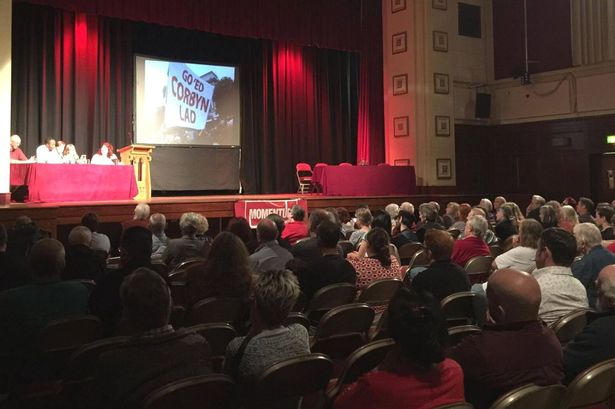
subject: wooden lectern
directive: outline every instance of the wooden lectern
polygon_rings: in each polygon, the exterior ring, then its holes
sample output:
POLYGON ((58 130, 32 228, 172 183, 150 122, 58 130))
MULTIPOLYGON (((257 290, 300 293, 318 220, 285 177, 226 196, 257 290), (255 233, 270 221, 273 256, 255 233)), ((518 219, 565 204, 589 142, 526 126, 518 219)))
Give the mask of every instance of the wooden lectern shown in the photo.
POLYGON ((138 195, 133 199, 140 201, 151 199, 151 174, 150 170, 151 154, 155 147, 152 146, 134 144, 119 149, 121 161, 122 164, 131 165, 134 167, 136 182, 138 189, 138 195))

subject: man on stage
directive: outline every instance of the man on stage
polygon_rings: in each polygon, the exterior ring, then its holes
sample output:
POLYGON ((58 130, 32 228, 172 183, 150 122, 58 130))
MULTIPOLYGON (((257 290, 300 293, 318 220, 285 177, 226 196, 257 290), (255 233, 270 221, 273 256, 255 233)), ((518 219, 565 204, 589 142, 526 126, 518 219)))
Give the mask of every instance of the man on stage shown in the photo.
POLYGON ((56 143, 55 139, 51 138, 46 138, 44 144, 39 146, 36 150, 36 161, 39 163, 61 163, 62 161, 60 156, 56 150, 56 143))
POLYGON ((19 147, 21 143, 21 138, 17 135, 12 135, 10 138, 10 160, 12 163, 19 162, 27 161, 28 159, 24 153, 19 147))

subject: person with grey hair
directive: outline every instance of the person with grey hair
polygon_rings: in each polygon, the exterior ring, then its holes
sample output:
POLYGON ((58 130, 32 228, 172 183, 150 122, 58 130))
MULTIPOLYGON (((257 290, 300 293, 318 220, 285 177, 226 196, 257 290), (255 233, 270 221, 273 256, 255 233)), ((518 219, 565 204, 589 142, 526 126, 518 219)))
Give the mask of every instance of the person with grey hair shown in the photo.
POLYGON ((431 229, 445 230, 441 223, 437 222, 439 217, 437 208, 434 204, 430 203, 424 203, 419 206, 420 225, 417 227, 416 234, 418 241, 422 243, 426 232, 431 229))
POLYGON ((570 342, 566 345, 563 352, 565 376, 564 383, 568 383, 584 370, 598 363, 615 357, 615 265, 609 265, 602 269, 598 276, 597 283, 597 312, 588 312, 586 316, 588 323, 581 332, 570 342))
POLYGON ((92 240, 90 244, 91 249, 103 252, 105 257, 107 256, 111 248, 110 244, 110 240, 108 236, 104 234, 98 232, 99 227, 100 223, 97 213, 88 212, 81 219, 81 224, 89 229, 92 233, 92 240))
POLYGON ((594 308, 596 304, 596 289, 595 282, 598 275, 601 270, 608 265, 615 264, 615 255, 602 246, 602 239, 600 231, 593 223, 582 223, 575 226, 573 231, 579 253, 583 255, 582 259, 572 264, 572 273, 583 285, 586 289, 590 307, 594 308))
POLYGON ((28 259, 31 276, 31 284, 0 292, 0 321, 4 330, 0 340, 0 393, 5 393, 27 381, 39 379, 42 374, 48 375, 40 354, 39 333, 50 321, 87 313, 89 291, 82 283, 74 281, 61 281, 61 274, 65 266, 65 251, 62 243, 54 239, 43 239, 36 242, 31 249, 28 259))
POLYGON ((258 275, 255 280, 250 317, 250 330, 247 336, 235 338, 228 344, 224 366, 224 372, 230 375, 241 385, 251 381, 266 368, 277 362, 285 359, 310 353, 308 332, 301 324, 294 324, 284 327, 284 322, 298 298, 300 291, 297 279, 293 273, 288 270, 266 271, 258 275))
POLYGON ((494 199, 493 204, 493 211, 496 212, 498 212, 497 211, 501 205, 507 202, 505 198, 502 196, 498 196, 494 199))
POLYGON ((530 203, 526 209, 526 218, 532 218, 536 220, 540 221, 540 214, 539 214, 541 206, 545 205, 546 201, 542 196, 538 195, 533 195, 530 203))
POLYGON ((94 385, 96 398, 92 400, 100 408, 115 408, 138 407, 145 396, 154 390, 173 381, 199 375, 211 374, 211 351, 208 343, 202 336, 192 331, 182 330, 176 331, 169 323, 172 304, 169 288, 164 280, 155 272, 146 268, 139 268, 125 278, 120 288, 120 294, 122 305, 122 320, 124 331, 131 337, 125 344, 102 354, 98 360, 94 385))
POLYGON ((536 252, 536 269, 532 274, 539 283, 542 295, 539 313, 539 317, 547 324, 551 324, 564 315, 580 308, 587 308, 588 304, 587 293, 581 283, 573 276, 570 268, 576 253, 576 242, 574 236, 560 228, 549 228, 542 232, 536 252))
POLYGON ((305 211, 302 207, 298 205, 294 205, 291 210, 291 221, 287 222, 282 233, 282 239, 287 239, 293 246, 298 240, 309 236, 308 231, 308 227, 304 221, 305 215, 305 211))
POLYGON ((168 238, 165 233, 166 226, 167 224, 165 215, 160 213, 156 213, 151 215, 149 219, 149 228, 152 233, 152 257, 158 256, 162 256, 165 250, 168 245, 168 238))
POLYGON ((134 209, 133 214, 133 219, 124 221, 121 223, 122 227, 122 231, 124 231, 131 227, 138 226, 148 228, 149 226, 150 206, 146 203, 138 203, 134 209))
POLYGON ((66 266, 62 275, 63 279, 80 279, 97 280, 102 277, 106 268, 106 261, 104 257, 101 253, 90 248, 90 244, 92 240, 92 233, 86 226, 76 226, 70 232, 68 238, 68 246, 66 250, 66 266))
POLYGON ((562 228, 572 234, 575 226, 579 223, 578 216, 575 210, 572 206, 568 205, 563 205, 560 210, 560 219, 559 217, 558 227, 562 228))
POLYGON ((356 223, 360 229, 354 231, 350 236, 349 240, 357 249, 363 240, 366 234, 370 231, 373 218, 371 211, 367 208, 361 207, 356 210, 355 215, 356 219, 357 219, 356 223))
POLYGON ((443 225, 445 229, 449 229, 454 223, 460 220, 460 216, 459 211, 460 205, 456 202, 449 202, 446 207, 445 214, 443 217, 443 225))
POLYGON ((412 214, 413 216, 415 213, 415 209, 413 204, 409 202, 404 202, 400 204, 399 210, 403 210, 408 212, 412 214))
POLYGON ((466 263, 473 257, 490 255, 490 250, 484 240, 485 234, 488 230, 488 223, 484 216, 476 215, 468 218, 465 226, 464 239, 456 240, 453 249, 451 260, 460 266, 465 267, 466 263))
POLYGON ((480 201, 478 206, 485 211, 487 220, 488 220, 490 224, 494 222, 494 218, 493 205, 490 199, 486 198, 482 198, 480 201))
POLYGON ((183 262, 192 259, 203 259, 207 256, 210 246, 209 242, 201 237, 208 229, 208 221, 203 215, 192 212, 183 213, 179 222, 180 230, 182 234, 181 238, 169 240, 167 248, 163 252, 162 258, 165 264, 171 268, 174 268, 183 262))
POLYGON ((277 227, 273 221, 265 218, 260 221, 257 226, 257 238, 259 245, 253 254, 248 257, 250 261, 254 272, 259 273, 264 271, 284 269, 289 261, 293 259, 293 255, 287 250, 281 247, 277 241, 278 235, 278 231, 277 227))
POLYGON ((10 136, 10 159, 11 163, 18 163, 23 162, 29 160, 24 153, 20 148, 21 142, 21 138, 17 134, 10 136))

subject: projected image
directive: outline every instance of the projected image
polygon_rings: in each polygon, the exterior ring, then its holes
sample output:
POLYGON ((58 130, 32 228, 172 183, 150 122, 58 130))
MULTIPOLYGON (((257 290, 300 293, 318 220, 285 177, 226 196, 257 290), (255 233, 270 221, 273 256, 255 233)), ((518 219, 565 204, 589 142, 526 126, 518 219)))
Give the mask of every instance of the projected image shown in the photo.
POLYGON ((186 145, 240 145, 239 103, 239 86, 236 67, 166 61, 136 56, 136 142, 145 144, 186 145))

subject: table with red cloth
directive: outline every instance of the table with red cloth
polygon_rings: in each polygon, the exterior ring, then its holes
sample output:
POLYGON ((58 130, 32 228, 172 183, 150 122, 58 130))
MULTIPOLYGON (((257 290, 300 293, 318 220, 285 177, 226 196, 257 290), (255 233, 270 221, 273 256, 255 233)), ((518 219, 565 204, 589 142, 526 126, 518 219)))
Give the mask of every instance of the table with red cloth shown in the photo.
POLYGON ((98 201, 107 200, 128 200, 137 195, 138 191, 133 167, 125 165, 112 166, 84 164, 55 164, 33 163, 11 163, 10 185, 15 186, 27 185, 29 193, 28 202, 98 201))
POLYGON ((360 196, 407 195, 416 193, 416 180, 414 167, 410 166, 319 166, 314 168, 313 175, 313 181, 325 195, 360 196))

